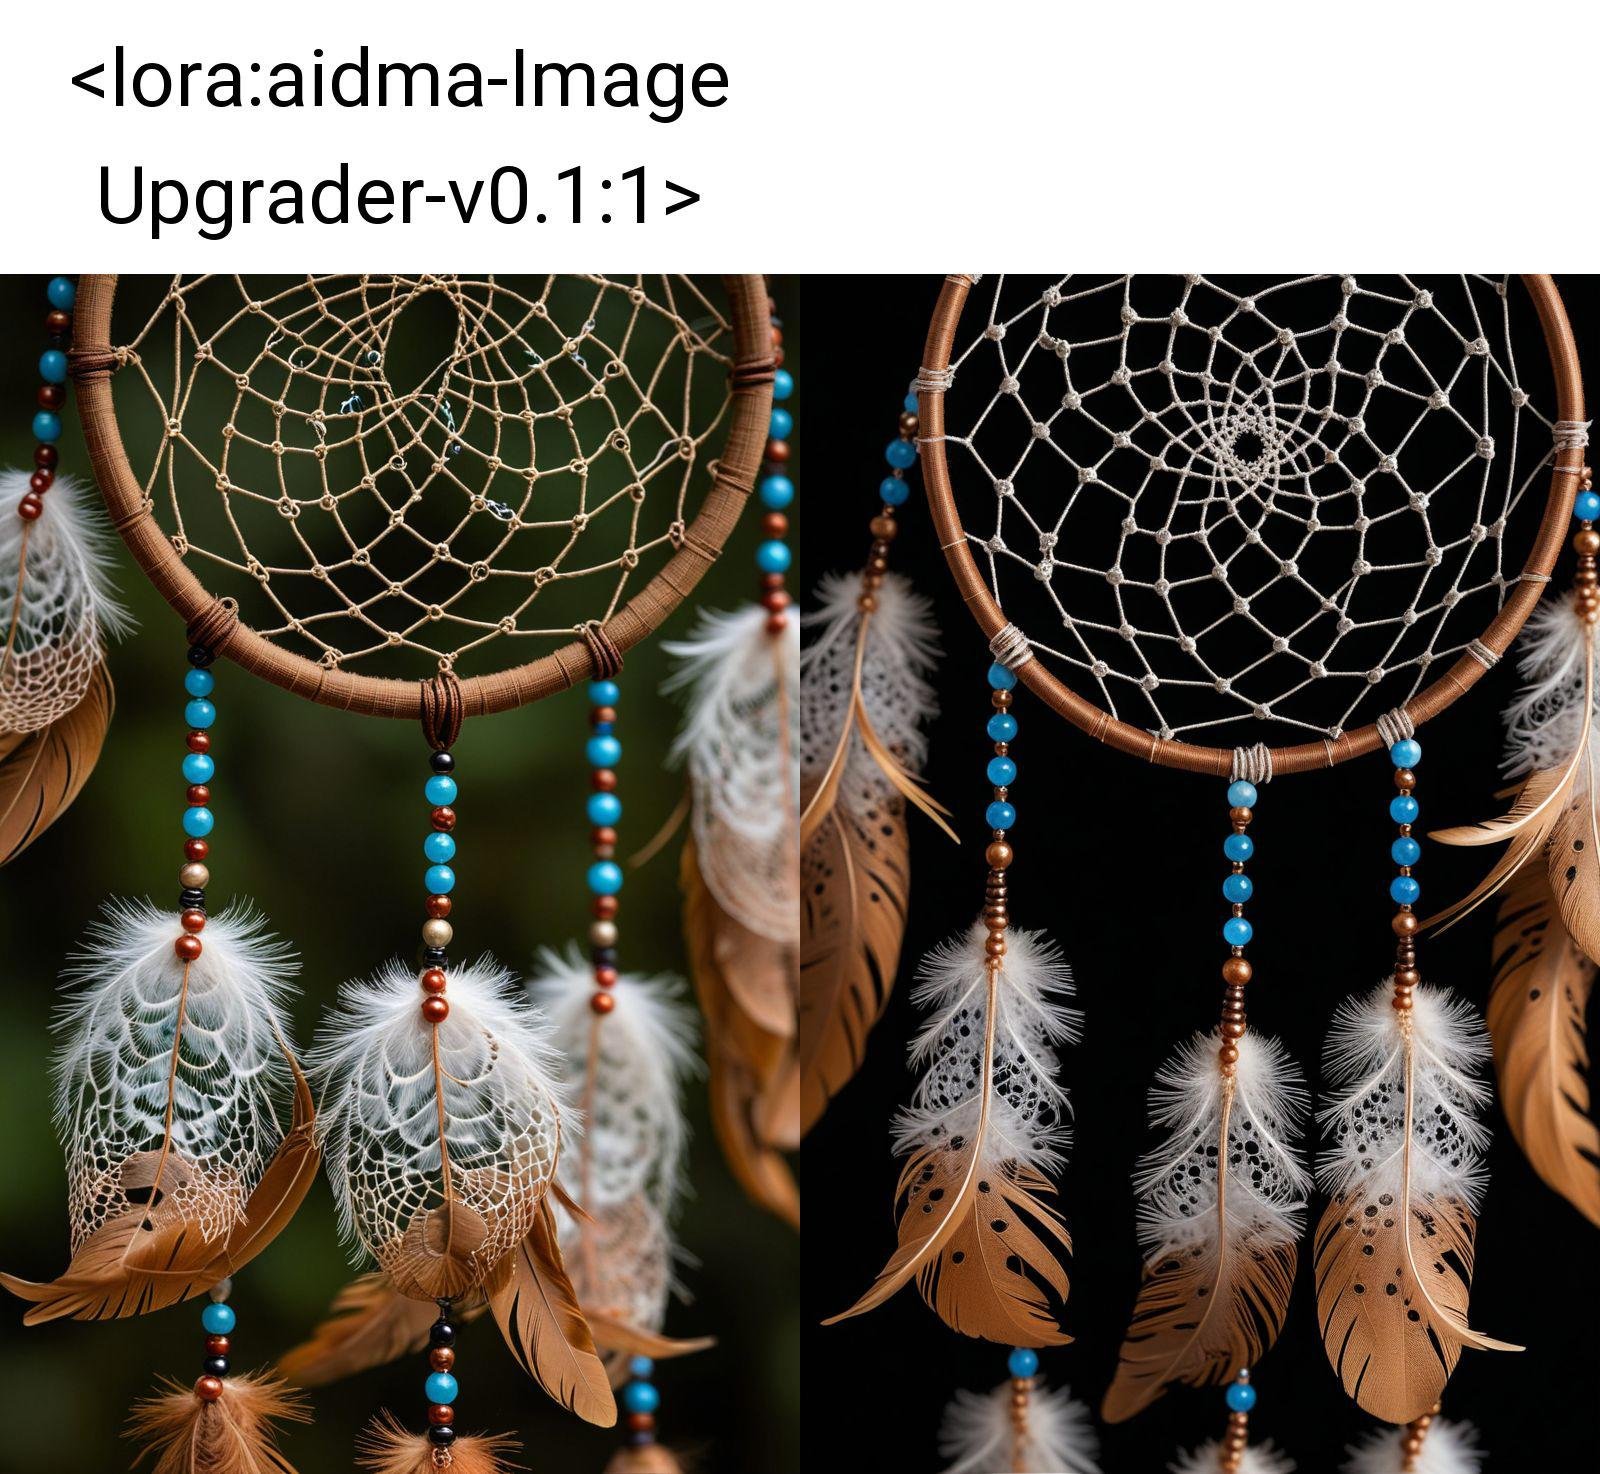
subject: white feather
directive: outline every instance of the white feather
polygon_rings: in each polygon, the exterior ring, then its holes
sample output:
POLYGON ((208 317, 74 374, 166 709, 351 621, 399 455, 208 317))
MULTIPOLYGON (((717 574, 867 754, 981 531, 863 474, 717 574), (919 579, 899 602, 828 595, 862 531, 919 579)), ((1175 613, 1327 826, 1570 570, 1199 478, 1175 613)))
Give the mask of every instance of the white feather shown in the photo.
MULTIPOLYGON (((1055 1079, 1060 1064, 1055 1047, 1077 1040, 1082 1016, 1059 1000, 1072 994, 1071 972, 1055 944, 1039 932, 1011 929, 996 991, 993 1105, 983 1156, 986 1163, 1018 1162, 1043 1171, 1060 1164, 1070 1139, 1068 1095, 1055 1079)), ((981 1076, 987 997, 986 927, 980 922, 936 948, 922 960, 911 999, 930 1013, 910 1046, 911 1063, 924 1070, 909 1107, 898 1113, 894 1125, 896 1152, 903 1153, 975 1131, 982 1101, 975 1087, 981 1076)))
POLYGON ((321 1027, 307 1063, 322 1096, 317 1127, 345 1241, 366 1251, 383 1267, 412 1221, 441 1202, 444 1161, 448 1158, 454 1200, 482 1216, 490 1232, 475 1259, 485 1267, 517 1245, 533 1226, 543 1194, 554 1176, 563 1127, 554 1058, 541 1021, 521 998, 513 975, 489 958, 448 971, 448 1017, 435 1027, 420 1016, 421 992, 414 972, 396 959, 370 979, 343 985, 337 1006, 321 1027), (440 1095, 445 1123, 441 1149, 440 1095))
POLYGON ((1008 1381, 986 1395, 960 1390, 945 1409, 939 1432, 939 1453, 953 1462, 944 1474, 1012 1474, 1016 1469, 1032 1474, 1099 1474, 1098 1443, 1089 1409, 1071 1396, 1069 1388, 1050 1390, 1037 1378, 1030 1396, 1025 1440, 1021 1450, 1016 1450, 1011 1408, 1012 1384, 1008 1381))
MULTIPOLYGON (((1368 1192, 1396 1191, 1403 1171, 1404 1127, 1404 1039, 1400 1015, 1392 1006, 1392 984, 1380 983, 1364 996, 1347 998, 1334 1015, 1325 1047, 1324 1072, 1333 1098, 1318 1114, 1326 1139, 1318 1165, 1318 1181, 1331 1196, 1342 1196, 1358 1183, 1368 1192)), ((1411 1171, 1413 1194, 1451 1196, 1475 1208, 1486 1182, 1481 1156, 1490 1136, 1476 1116, 1491 1096, 1478 1074, 1491 1052, 1482 1020, 1466 1002, 1437 987, 1422 984, 1414 992, 1410 1026, 1413 1054, 1411 1171)))
POLYGON ((267 933, 262 918, 245 907, 209 917, 200 957, 186 966, 174 953, 174 940, 184 933, 177 913, 159 911, 147 901, 110 902, 67 967, 63 983, 76 990, 58 1009, 55 1026, 62 1036, 55 1063, 55 1118, 67 1155, 73 1248, 129 1206, 120 1184, 120 1166, 130 1155, 161 1150, 171 1110, 171 1149, 201 1172, 185 1191, 208 1239, 231 1229, 281 1139, 291 1083, 284 1052, 290 1045, 282 1008, 297 964, 289 945, 267 933), (174 1045, 180 1013, 183 1022, 174 1075, 174 1045))
MULTIPOLYGON (((936 693, 927 678, 938 658, 939 648, 930 599, 918 593, 904 575, 888 574, 876 593, 877 607, 868 624, 861 676, 861 699, 871 725, 882 742, 910 772, 919 773, 927 757, 926 725, 937 713, 936 693)), ((861 575, 825 575, 816 589, 817 608, 803 616, 802 625, 817 632, 802 653, 800 671, 801 769, 806 777, 820 777, 831 760, 848 717, 860 620, 861 575)), ((893 787, 858 735, 853 735, 846 757, 842 801, 853 812, 864 812, 889 795, 893 787)))
MULTIPOLYGON (((1510 777, 1565 766, 1579 746, 1585 713, 1585 660, 1587 628, 1570 598, 1542 601, 1530 615, 1518 642, 1518 669, 1526 684, 1506 711, 1507 741, 1504 769, 1510 777)), ((1592 646, 1597 667, 1595 689, 1600 692, 1600 641, 1592 646)), ((1597 722, 1590 738, 1595 753, 1600 759, 1600 726, 1597 722)), ((1586 769, 1579 782, 1586 784, 1586 769)))
POLYGON ((23 732, 39 730, 74 708, 85 694, 94 669, 103 655, 103 639, 124 633, 132 623, 116 599, 110 583, 112 533, 89 496, 70 477, 59 477, 44 497, 44 512, 30 524, 17 516, 17 505, 29 489, 29 472, 13 470, 0 473, 0 651, 0 731, 23 732))
POLYGON ((798 704, 799 626, 793 619, 778 637, 767 633, 768 612, 757 604, 727 614, 703 610, 689 640, 662 646, 680 664, 663 689, 685 692, 685 722, 671 751, 686 763, 693 791, 692 824, 702 873, 718 904, 743 926, 769 940, 792 946, 798 941, 798 704))
MULTIPOLYGON (((1238 1474, 1291 1474, 1297 1467, 1295 1462, 1271 1443, 1247 1446, 1238 1467, 1238 1474)), ((1167 1466, 1171 1474, 1221 1474, 1220 1445, 1217 1441, 1210 1441, 1187 1453, 1181 1454, 1167 1466)))
MULTIPOLYGON (((1298 1158, 1308 1099, 1301 1075, 1280 1041, 1251 1032, 1240 1037, 1229 1126, 1226 1252, 1235 1257, 1296 1240, 1303 1225, 1310 1179, 1298 1158)), ((1220 1253, 1225 1247, 1216 1244, 1218 1174, 1214 1148, 1221 1134, 1222 1079, 1217 1060, 1219 1037, 1215 1033, 1195 1035, 1158 1073, 1150 1096, 1150 1123, 1169 1135, 1138 1162, 1133 1183, 1139 1196, 1138 1231, 1149 1264, 1201 1246, 1220 1253)))
MULTIPOLYGON (((1428 1429, 1418 1459, 1410 1466, 1409 1474, 1479 1474, 1487 1457, 1478 1444, 1476 1429, 1469 1423, 1456 1423, 1435 1418, 1428 1429)), ((1407 1474, 1400 1448, 1406 1431, 1404 1427, 1386 1427, 1370 1431, 1363 1439, 1347 1448, 1343 1474, 1407 1474)))

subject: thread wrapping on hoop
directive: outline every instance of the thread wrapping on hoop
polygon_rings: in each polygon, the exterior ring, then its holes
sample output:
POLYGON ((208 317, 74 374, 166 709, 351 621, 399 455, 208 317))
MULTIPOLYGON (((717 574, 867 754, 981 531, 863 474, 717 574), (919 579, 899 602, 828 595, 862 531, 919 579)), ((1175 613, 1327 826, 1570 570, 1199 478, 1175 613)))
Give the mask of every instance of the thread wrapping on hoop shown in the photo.
POLYGON ((1500 657, 1480 639, 1474 638, 1468 642, 1465 648, 1465 653, 1477 660, 1487 669, 1493 669, 1500 657))
POLYGON ((955 372, 953 368, 931 369, 925 366, 920 366, 912 385, 913 392, 946 392, 953 387, 955 372))
POLYGON ((1589 443, 1589 435, 1590 421, 1578 421, 1556 420, 1552 426, 1553 443, 1555 451, 1586 448, 1589 443))
POLYGON ((599 621, 590 620, 581 626, 579 632, 589 652, 594 678, 600 680, 612 679, 622 670, 624 656, 604 630, 599 621))
POLYGON ((1378 716, 1375 723, 1381 741, 1386 749, 1392 748, 1396 743, 1413 738, 1415 734, 1415 726, 1406 708, 1401 706, 1378 716))
POLYGON ((238 628, 239 614, 237 601, 231 597, 216 598, 189 622, 186 628, 186 637, 190 645, 205 649, 214 655, 222 653, 238 628))
POLYGON ((465 713, 465 704, 460 680, 451 669, 445 668, 421 683, 421 721, 425 740, 433 751, 445 751, 452 747, 458 739, 465 713))
POLYGON ((1230 782, 1244 781, 1260 786, 1271 781, 1273 774, 1271 748, 1265 743, 1258 743, 1248 746, 1234 747, 1233 753, 1230 782))
POLYGON ((991 651, 997 661, 1008 669, 1015 670, 1033 658, 1033 653, 1027 638, 1020 629, 1013 624, 1008 623, 992 637, 989 643, 991 651))

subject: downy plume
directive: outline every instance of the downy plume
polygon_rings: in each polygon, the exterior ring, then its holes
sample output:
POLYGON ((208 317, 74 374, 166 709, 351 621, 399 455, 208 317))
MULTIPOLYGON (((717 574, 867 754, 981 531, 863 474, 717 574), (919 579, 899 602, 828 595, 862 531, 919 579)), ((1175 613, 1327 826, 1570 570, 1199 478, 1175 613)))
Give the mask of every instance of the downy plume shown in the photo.
POLYGON ((914 1279, 926 1302, 956 1331, 1009 1345, 1036 1346, 1067 1344, 1056 1313, 1070 1288, 1063 1261, 1072 1248, 1065 1224, 1046 1196, 1053 1188, 1048 1174, 1065 1161, 1070 1110, 1066 1092, 1057 1082, 1059 1047, 1078 1038, 1079 1016, 1060 1001, 1071 993, 1070 972, 1055 945, 1036 932, 1009 930, 1005 956, 993 966, 985 951, 987 932, 981 921, 925 957, 912 998, 930 1014, 911 1046, 911 1062, 924 1070, 909 1107, 896 1118, 895 1151, 908 1155, 898 1182, 899 1246, 866 1295, 832 1322, 870 1310, 914 1279))
POLYGON ((924 808, 933 803, 915 782, 928 751, 924 724, 936 714, 935 694, 927 678, 939 652, 930 603, 901 575, 887 575, 875 593, 876 609, 861 611, 861 576, 826 576, 817 588, 818 608, 801 622, 817 631, 801 656, 800 697, 802 800, 800 1030, 801 1128, 807 1132, 860 1066, 869 1032, 883 1013, 898 969, 909 895, 909 861, 905 803, 909 792, 924 808))
POLYGON ((447 1463, 441 1464, 436 1455, 436 1447, 424 1433, 411 1433, 390 1414, 382 1413, 370 1423, 357 1442, 357 1467, 373 1474, 436 1474, 440 1468, 448 1468, 452 1474, 511 1474, 522 1466, 510 1462, 520 1448, 515 1439, 505 1435, 461 1435, 449 1446, 447 1463))
MULTIPOLYGON (((1297 1467, 1295 1461, 1268 1442, 1260 1445, 1247 1446, 1237 1467, 1237 1474, 1292 1474, 1297 1467)), ((1221 1444, 1213 1439, 1190 1452, 1180 1455, 1166 1467, 1170 1474, 1218 1474, 1223 1469, 1221 1444)))
POLYGON ((945 1409, 939 1431, 939 1454, 952 1461, 945 1474, 1100 1474, 1098 1443, 1089 1409, 1071 1396, 1070 1388, 1048 1389, 1040 1377, 1031 1390, 1020 1438, 1012 1407, 1013 1384, 1008 1380, 986 1395, 960 1389, 945 1409))
POLYGON ((1371 1430, 1360 1440, 1347 1448, 1341 1474, 1476 1474, 1483 1468, 1486 1457, 1478 1443, 1476 1429, 1470 1423, 1457 1423, 1434 1417, 1426 1432, 1420 1451, 1412 1462, 1406 1463, 1402 1443, 1409 1429, 1400 1427, 1371 1430))
POLYGON ((156 1393, 134 1405, 126 1436, 143 1446, 135 1467, 153 1457, 150 1474, 295 1474, 292 1466, 277 1447, 277 1421, 311 1422, 310 1409, 302 1398, 278 1381, 249 1375, 223 1379, 221 1396, 211 1402, 198 1398, 193 1386, 166 1379, 156 1393))
POLYGON ((1139 1202, 1138 1228, 1145 1261, 1144 1278, 1101 1415, 1109 1422, 1121 1422, 1147 1407, 1172 1384, 1220 1385, 1259 1360, 1281 1332, 1292 1288, 1310 1180, 1298 1157, 1308 1101, 1300 1073, 1279 1041, 1249 1031, 1236 1041, 1239 1057, 1231 1080, 1218 1067, 1219 1035, 1198 1034, 1158 1071, 1150 1100, 1150 1123, 1168 1136, 1139 1161, 1133 1181, 1139 1202))
POLYGON ((1417 986, 1410 1010, 1395 1009, 1391 984, 1345 1000, 1333 1018, 1325 1049, 1324 1076, 1332 1095, 1318 1113, 1324 1136, 1317 1177, 1331 1199, 1315 1234, 1315 1278, 1325 1350, 1346 1391, 1363 1409, 1387 1423, 1406 1423, 1432 1411, 1464 1348, 1519 1350, 1467 1327, 1476 1207, 1486 1181, 1481 1156, 1489 1135, 1477 1116, 1490 1094, 1476 1074, 1490 1053, 1481 1022, 1469 1005, 1437 987, 1417 986))
POLYGON ((56 1123, 67 1153, 72 1262, 61 1279, 40 1285, 0 1275, 0 1284, 33 1303, 26 1324, 64 1317, 102 1319, 155 1310, 206 1291, 259 1253, 292 1217, 317 1171, 310 1091, 291 1052, 282 1007, 296 965, 288 945, 266 934, 261 918, 247 910, 228 910, 208 920, 201 956, 186 964, 174 954, 173 940, 183 934, 177 913, 158 911, 147 902, 119 902, 109 905, 65 976, 76 991, 60 1009, 56 1025, 63 1037, 56 1064, 56 1123))

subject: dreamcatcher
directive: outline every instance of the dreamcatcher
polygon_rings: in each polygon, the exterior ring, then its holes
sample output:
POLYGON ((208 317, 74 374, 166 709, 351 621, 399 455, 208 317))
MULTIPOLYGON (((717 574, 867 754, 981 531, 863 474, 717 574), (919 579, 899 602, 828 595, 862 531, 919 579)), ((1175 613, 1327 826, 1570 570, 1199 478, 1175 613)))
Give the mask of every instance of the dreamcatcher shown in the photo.
MULTIPOLYGON (((1494 666, 1530 613, 1558 555, 1581 471, 1582 401, 1570 328, 1549 278, 1315 277, 1231 280, 1195 276, 996 280, 970 308, 978 278, 946 279, 919 376, 924 474, 941 546, 993 650, 991 739, 1008 745, 1018 730, 1009 695, 1018 682, 1096 739, 1137 757, 1217 778, 1223 813, 1222 1009, 1217 1025, 1181 1046, 1155 1079, 1150 1116, 1161 1137, 1135 1172, 1145 1273, 1103 1417, 1130 1418, 1176 1383, 1226 1386, 1225 1435, 1175 1467, 1278 1470, 1283 1456, 1251 1442, 1252 1370, 1280 1333, 1310 1212, 1305 1076, 1279 1043, 1248 1028, 1252 822, 1269 780, 1386 749, 1393 769, 1394 965, 1388 982, 1345 1002, 1329 1031, 1317 1176, 1328 1199, 1313 1237, 1320 1324, 1331 1365, 1359 1406, 1404 1431, 1382 1443, 1399 1468, 1421 1468, 1438 1400, 1463 1349, 1514 1349, 1471 1328, 1466 1316, 1476 1212, 1482 1189, 1484 1026, 1469 1006, 1418 972, 1418 728, 1494 666), (1294 745, 1269 747, 1265 733, 1293 733, 1294 745)), ((1020 1348, 1059 1343, 1067 1233, 1046 1195, 1064 1107, 1054 1048, 1068 1033, 1051 993, 1061 974, 1005 932, 1014 764, 1008 748, 991 760, 990 871, 983 922, 966 945, 931 958, 922 998, 937 1009, 921 1044, 931 1063, 901 1127, 900 1247, 860 1310, 912 1277, 951 1326, 1020 1348), (971 1179, 1011 1208, 963 1227, 971 1179), (1004 1247, 980 1242, 984 1224, 1005 1224, 1004 1247), (975 1293, 976 1265, 1006 1264, 975 1293)), ((1592 691, 1586 636, 1539 658, 1533 707, 1562 758, 1587 749, 1592 691)), ((1545 845, 1559 799, 1529 820, 1526 799, 1499 836, 1545 845)))
MULTIPOLYGON (((271 1424, 304 1408, 278 1379, 232 1375, 229 1280, 291 1217, 323 1158, 351 1249, 377 1270, 345 1291, 338 1314, 293 1361, 308 1383, 426 1347, 428 1420, 421 1434, 385 1414, 367 1432, 360 1459, 380 1474, 501 1469, 510 1441, 456 1429, 458 1332, 487 1310, 519 1363, 563 1406, 595 1424, 616 1421, 607 1357, 647 1392, 623 1396, 630 1414, 653 1394, 642 1355, 681 1349, 650 1337, 663 1250, 618 1228, 616 1213, 670 1214, 683 1028, 662 985, 619 978, 613 928, 594 940, 590 967, 549 958, 534 999, 492 958, 453 963, 459 773, 454 750, 465 718, 500 712, 591 678, 593 794, 615 790, 614 682, 625 651, 652 632, 716 556, 750 490, 766 425, 773 373, 760 279, 545 278, 528 282, 428 275, 252 281, 177 277, 148 305, 110 276, 80 281, 71 360, 92 460, 112 519, 141 566, 188 625, 185 849, 178 914, 115 903, 75 967, 57 1079, 73 1217, 73 1264, 53 1285, 6 1284, 33 1303, 28 1320, 136 1314, 208 1292, 204 1374, 139 1408, 133 1432, 157 1452, 158 1472, 286 1469, 271 1424), (209 912, 212 726, 226 709, 211 665, 219 654, 306 698, 368 715, 419 718, 428 744, 421 949, 416 967, 396 961, 344 989, 301 1068, 280 1015, 292 958, 249 911, 209 912), (657 1126, 645 1141, 600 1098, 651 1048, 657 1126), (618 1017, 603 1047, 576 1025, 573 1011, 618 1017), (592 1143, 572 1169, 577 1112, 591 1114, 592 1143), (625 1317, 617 1282, 640 1277, 625 1317)), ((622 875, 598 822, 588 878, 599 926, 614 919, 622 875)), ((86 580, 63 609, 103 606, 86 580)))

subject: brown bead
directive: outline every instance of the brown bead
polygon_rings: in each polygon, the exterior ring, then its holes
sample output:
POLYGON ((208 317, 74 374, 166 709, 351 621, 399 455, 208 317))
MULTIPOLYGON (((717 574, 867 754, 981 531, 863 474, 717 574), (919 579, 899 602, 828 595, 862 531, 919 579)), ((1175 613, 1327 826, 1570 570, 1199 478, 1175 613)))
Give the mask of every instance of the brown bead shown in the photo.
POLYGON ((442 1023, 449 1015, 449 1005, 447 1000, 440 996, 430 996, 424 1000, 421 1009, 422 1016, 428 1023, 436 1025, 442 1023))
POLYGON ((919 425, 919 419, 916 413, 909 411, 903 411, 899 420, 899 426, 902 436, 909 438, 915 436, 919 425))
POLYGON ((591 708, 589 718, 591 725, 598 725, 608 723, 616 723, 617 715, 615 708, 610 706, 596 706, 591 708))
POLYGON ((770 612, 779 612, 786 608, 791 602, 787 591, 783 589, 765 591, 761 598, 762 605, 770 612))
POLYGON ((654 1415, 650 1413, 641 1412, 628 1414, 626 1424, 629 1431, 638 1432, 647 1432, 654 1429, 656 1421, 654 1415))
POLYGON ((1408 991, 1397 991, 1391 1000, 1393 1008, 1399 1012, 1411 1011, 1413 1007, 1413 1001, 1412 994, 1408 991))
POLYGON ((602 990, 594 993, 590 999, 590 1007, 595 1014, 603 1016, 612 1012, 615 1007, 615 997, 612 993, 602 990))
POLYGON ((1222 968, 1222 977, 1226 984, 1242 986, 1249 983, 1253 976, 1253 968, 1250 962, 1242 957, 1229 957, 1224 962, 1222 968))
POLYGON ((208 1356, 224 1357, 228 1355, 231 1343, 229 1337, 225 1335, 211 1335, 206 1338, 205 1349, 208 1356))
POLYGON ((614 847, 618 841, 618 835, 616 829, 611 826, 597 826, 590 831, 590 843, 594 848, 614 847))
POLYGON ((1252 821, 1253 811, 1248 807, 1235 807, 1230 810, 1230 821, 1237 826, 1246 826, 1252 821))
POLYGON ((1410 793, 1416 786, 1416 775, 1411 769, 1398 769, 1395 773, 1395 785, 1403 793, 1410 793))
POLYGON ((1394 981, 1396 986, 1413 989, 1421 983, 1420 973, 1414 968, 1401 968, 1394 973, 1394 981))
POLYGON ((1600 554, 1600 532, 1590 528, 1581 529, 1574 537, 1573 544, 1576 551, 1582 556, 1591 557, 1600 554))
POLYGON ((783 588, 785 584, 785 575, 781 573, 762 574, 760 581, 760 587, 766 590, 783 588))
POLYGON ((1220 1025, 1220 1030, 1223 1037, 1229 1040, 1236 1040, 1243 1037, 1247 1030, 1247 1024, 1241 1019, 1225 1018, 1220 1025))
POLYGON ((1391 928, 1397 936, 1406 937, 1415 934, 1421 925, 1419 919, 1411 909, 1405 909, 1396 913, 1391 922, 1391 928))
POLYGON ((788 626, 789 621, 786 614, 780 612, 769 615, 765 628, 768 635, 778 635, 785 631, 788 626))
POLYGON ((35 446, 33 457, 36 466, 43 468, 54 468, 58 463, 59 455, 57 447, 51 444, 40 444, 35 446))
POLYGON ((419 980, 421 987, 430 994, 439 994, 445 991, 447 984, 447 978, 445 973, 441 968, 433 967, 424 971, 419 980))
POLYGON ((783 539, 789 531, 789 522, 787 516, 780 512, 769 512, 763 516, 762 526, 764 535, 769 539, 783 539))
POLYGON ((606 768, 594 769, 591 778, 591 786, 595 791, 604 792, 614 791, 617 786, 617 778, 614 770, 606 768))
POLYGON ((221 1379, 211 1375, 204 1375, 197 1380, 194 1387, 195 1394, 202 1402, 215 1402, 221 1397, 224 1387, 221 1379))
POLYGON ((1010 708, 1014 700, 1013 693, 1009 690, 995 690, 991 696, 991 704, 995 709, 1003 711, 1010 708))
POLYGON ((591 907, 592 913, 598 920, 609 920, 615 918, 619 909, 619 901, 617 896, 595 896, 591 907))
POLYGON ((196 784, 188 786, 187 793, 187 804, 192 807, 203 806, 209 803, 210 799, 209 786, 202 784, 196 784))
POLYGON ((1237 1047, 1231 1041, 1222 1045, 1219 1051, 1219 1058, 1226 1067, 1236 1065, 1240 1053, 1237 1047))
POLYGON ((457 821, 456 813, 452 808, 445 806, 433 808, 430 817, 430 821, 433 829, 442 832, 448 832, 454 829, 457 821))
POLYGON ((438 919, 443 919, 450 915, 452 908, 452 900, 446 895, 429 895, 425 904, 425 908, 429 916, 438 919))
POLYGON ((203 947, 199 937, 185 934, 174 941, 174 951, 180 960, 187 962, 193 962, 201 955, 203 947))
POLYGON ((24 495, 17 506, 17 514, 20 519, 26 521, 36 520, 41 514, 43 509, 43 504, 38 495, 30 491, 24 495))
POLYGON ((48 410, 55 410, 60 408, 65 399, 64 386, 53 384, 45 384, 38 387, 36 395, 36 400, 40 408, 48 410))
POLYGON ((869 526, 869 530, 874 538, 885 543, 892 542, 898 533, 898 525, 896 519, 891 516, 881 514, 871 519, 869 526))
POLYGON ((185 932, 193 934, 203 931, 207 920, 206 913, 202 910, 191 908, 182 912, 180 922, 185 932))
POLYGON ((198 863, 202 862, 209 856, 209 841, 197 838, 186 841, 184 848, 185 857, 189 862, 198 863))
POLYGON ((862 594, 857 601, 857 607, 864 613, 874 613, 878 606, 876 598, 870 594, 862 594))
POLYGON ((618 970, 613 966, 606 964, 596 965, 594 972, 594 978, 597 985, 604 988, 611 988, 615 986, 618 980, 618 970))
POLYGON ((431 1426, 451 1426, 454 1421, 454 1412, 453 1407, 447 1404, 431 1404, 428 1409, 428 1420, 431 1426))
POLYGON ((71 316, 69 312, 58 309, 53 309, 46 314, 45 324, 47 333, 55 335, 65 334, 71 327, 71 316))
POLYGON ((205 753, 209 751, 211 741, 207 732, 198 729, 189 731, 186 740, 188 750, 195 753, 205 753))
POLYGON ((1007 841, 994 841, 985 850, 985 859, 990 868, 997 871, 1003 871, 1011 864, 1014 858, 1013 847, 1007 841))
POLYGON ((432 1370, 448 1372, 453 1368, 456 1358, 456 1351, 451 1347, 438 1346, 430 1348, 429 1357, 429 1363, 432 1370))
POLYGON ((616 846, 612 844, 593 843, 592 848, 592 853, 595 859, 603 861, 615 859, 616 846))
POLYGON ((764 451, 764 459, 781 465, 789 460, 791 452, 788 442, 772 439, 768 439, 764 451))
POLYGON ((54 474, 52 470, 40 469, 32 473, 29 480, 29 485, 32 492, 41 496, 49 490, 54 481, 54 474))

